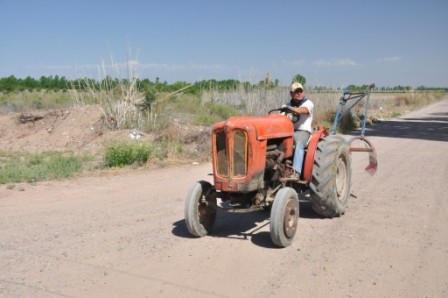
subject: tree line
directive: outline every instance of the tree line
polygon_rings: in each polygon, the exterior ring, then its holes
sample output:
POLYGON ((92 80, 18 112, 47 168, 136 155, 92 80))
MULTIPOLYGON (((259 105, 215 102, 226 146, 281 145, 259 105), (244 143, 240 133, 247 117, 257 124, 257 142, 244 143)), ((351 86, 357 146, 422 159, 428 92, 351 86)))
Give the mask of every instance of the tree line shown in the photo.
MULTIPOLYGON (((12 75, 8 77, 0 78, 0 92, 7 92, 41 90, 66 91, 70 89, 81 90, 95 89, 114 88, 122 84, 126 84, 130 83, 128 79, 123 79, 113 78, 109 76, 100 81, 88 78, 79 78, 74 80, 70 80, 63 76, 41 76, 38 80, 29 76, 23 79, 12 75)), ((192 83, 184 81, 180 81, 170 84, 157 78, 154 82, 148 79, 136 79, 136 83, 138 90, 148 94, 160 92, 176 92, 180 90, 186 90, 183 92, 196 94, 204 90, 228 91, 243 88, 248 90, 256 87, 271 88, 279 86, 278 78, 272 81, 268 73, 265 79, 255 84, 232 79, 224 80, 203 80, 192 83)), ((380 91, 409 91, 413 90, 422 91, 443 91, 448 92, 448 88, 420 86, 416 88, 398 85, 393 87, 376 87, 375 90, 380 91)), ((321 86, 314 86, 309 89, 320 91, 324 91, 335 90, 332 88, 321 86)), ((355 86, 357 85, 349 85, 351 91, 363 91, 367 85, 355 86)), ((305 85, 307 79, 303 76, 299 74, 294 76, 293 80, 298 81, 305 85)))
MULTIPOLYGON (((124 79, 113 78, 109 76, 100 81, 89 78, 80 78, 73 80, 69 80, 63 76, 41 76, 38 80, 29 76, 23 79, 12 76, 0 78, 0 92, 7 92, 41 90, 66 91, 70 89, 81 90, 85 90, 96 89, 100 90, 105 88, 112 89, 118 86, 122 85, 131 84, 130 80, 124 79)), ((154 82, 147 79, 136 79, 136 85, 139 90, 144 92, 150 90, 157 92, 175 92, 184 88, 186 93, 197 93, 203 90, 216 90, 221 91, 234 90, 237 88, 252 88, 256 86, 263 85, 264 80, 257 84, 230 79, 226 80, 204 80, 191 83, 184 81, 180 81, 170 84, 157 78, 154 82)), ((273 87, 275 85, 271 83, 269 86, 273 87)))

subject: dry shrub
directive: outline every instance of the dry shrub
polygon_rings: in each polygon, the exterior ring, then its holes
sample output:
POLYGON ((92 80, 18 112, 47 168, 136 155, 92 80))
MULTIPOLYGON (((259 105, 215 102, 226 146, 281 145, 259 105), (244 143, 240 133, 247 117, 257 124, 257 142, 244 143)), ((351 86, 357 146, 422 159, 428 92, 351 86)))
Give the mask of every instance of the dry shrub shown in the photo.
POLYGON ((399 95, 401 96, 397 96, 394 101, 396 107, 397 106, 405 106, 409 105, 411 101, 408 95, 399 95))
POLYGON ((122 80, 121 71, 122 65, 115 63, 111 56, 111 66, 106 66, 103 61, 99 69, 99 83, 89 79, 79 80, 83 82, 84 91, 76 91, 74 95, 77 103, 83 105, 93 103, 100 105, 106 121, 109 126, 119 129, 136 128, 141 128, 146 120, 139 106, 145 99, 145 94, 139 90, 137 85, 138 81, 137 69, 138 63, 130 57, 130 49, 129 56, 126 64, 127 78, 122 80), (113 76, 119 79, 116 81, 111 79, 113 76), (111 68, 114 75, 108 74, 111 68))
POLYGON ((443 93, 438 93, 418 92, 410 91, 412 92, 407 92, 398 96, 395 97, 394 103, 396 107, 400 107, 407 106, 413 108, 419 108, 425 106, 434 102, 438 100, 442 97, 443 93))

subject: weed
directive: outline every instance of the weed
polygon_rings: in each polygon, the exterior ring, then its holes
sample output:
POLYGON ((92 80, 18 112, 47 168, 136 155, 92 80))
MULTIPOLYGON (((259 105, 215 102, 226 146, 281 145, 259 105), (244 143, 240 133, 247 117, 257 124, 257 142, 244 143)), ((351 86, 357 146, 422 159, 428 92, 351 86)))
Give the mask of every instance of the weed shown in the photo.
POLYGON ((149 144, 144 143, 140 142, 114 142, 106 146, 105 155, 105 165, 111 167, 122 167, 127 165, 138 164, 138 165, 146 163, 150 157, 154 156, 155 148, 149 144))
POLYGON ((82 170, 82 161, 77 157, 73 155, 65 155, 59 152, 53 152, 37 153, 33 154, 29 153, 12 153, 0 152, 0 184, 26 182, 32 182, 65 178, 70 177, 78 173, 82 170))
POLYGON ((167 162, 171 158, 175 159, 180 158, 185 155, 185 146, 181 141, 164 140, 150 144, 143 142, 130 141, 124 142, 114 142, 107 145, 104 160, 105 165, 109 167, 122 167, 131 165, 134 166, 140 166, 150 161, 163 161, 167 162))
POLYGON ((399 112, 392 112, 390 116, 390 118, 395 118, 400 116, 402 114, 399 112))

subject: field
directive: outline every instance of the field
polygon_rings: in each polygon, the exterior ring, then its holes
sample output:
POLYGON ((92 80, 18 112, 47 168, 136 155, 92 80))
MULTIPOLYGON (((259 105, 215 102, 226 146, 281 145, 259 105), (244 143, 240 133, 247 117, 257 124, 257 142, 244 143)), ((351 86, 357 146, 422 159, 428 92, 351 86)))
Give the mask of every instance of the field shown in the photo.
MULTIPOLYGON (((261 89, 226 91, 208 91, 196 96, 189 94, 161 94, 149 110, 143 111, 136 109, 133 101, 125 101, 118 98, 111 101, 103 94, 71 92, 35 91, 25 91, 0 95, 0 163, 3 169, 0 175, 0 183, 31 182, 42 180, 64 178, 85 173, 108 169, 116 164, 123 165, 156 167, 208 161, 210 157, 209 133, 211 125, 233 115, 264 115, 268 110, 281 106, 288 99, 286 88, 261 89), (59 176, 53 174, 54 168, 60 168, 61 159, 67 170, 61 169, 59 176), (107 160, 110 156, 126 160, 107 160), (138 159, 143 149, 146 156, 138 159), (129 154, 137 155, 137 159, 129 158, 129 154), (137 150, 137 153, 126 153, 137 150), (53 161, 59 163, 51 165, 53 161)), ((369 123, 388 119, 440 100, 442 93, 408 92, 404 93, 384 93, 376 92, 371 94, 370 103, 369 123)), ((337 108, 340 92, 322 92, 310 91, 307 95, 315 104, 314 125, 332 126, 332 118, 337 108)), ((346 124, 349 130, 355 128, 357 123, 352 121, 346 124)), ((354 112, 359 113, 364 109, 361 104, 354 112)))

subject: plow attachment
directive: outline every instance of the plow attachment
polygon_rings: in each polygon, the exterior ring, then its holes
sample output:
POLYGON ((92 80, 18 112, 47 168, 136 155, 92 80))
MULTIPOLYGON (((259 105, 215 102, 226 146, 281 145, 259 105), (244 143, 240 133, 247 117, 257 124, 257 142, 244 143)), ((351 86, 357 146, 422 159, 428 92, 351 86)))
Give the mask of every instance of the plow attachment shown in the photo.
POLYGON ((377 170, 378 163, 375 148, 370 141, 365 138, 365 128, 367 119, 370 96, 370 92, 375 86, 375 84, 370 84, 365 90, 364 92, 355 93, 348 90, 348 88, 344 89, 343 93, 340 99, 336 116, 331 130, 330 131, 330 135, 334 135, 341 120, 343 118, 350 113, 362 124, 360 136, 353 136, 348 142, 350 148, 350 152, 367 152, 369 155, 369 164, 365 169, 370 175, 374 175, 377 170), (364 99, 365 99, 364 110, 363 114, 361 118, 350 110, 364 99), (363 146, 357 145, 360 143, 365 145, 363 146), (353 144, 358 140, 357 144, 353 144))
POLYGON ((367 152, 369 155, 369 163, 367 167, 365 169, 370 175, 374 175, 376 173, 378 164, 376 150, 375 152, 375 148, 370 141, 369 141, 363 136, 356 136, 351 138, 348 142, 348 143, 350 147, 350 152, 367 152), (357 140, 364 144, 364 147, 357 147, 358 144, 352 144, 357 140))

